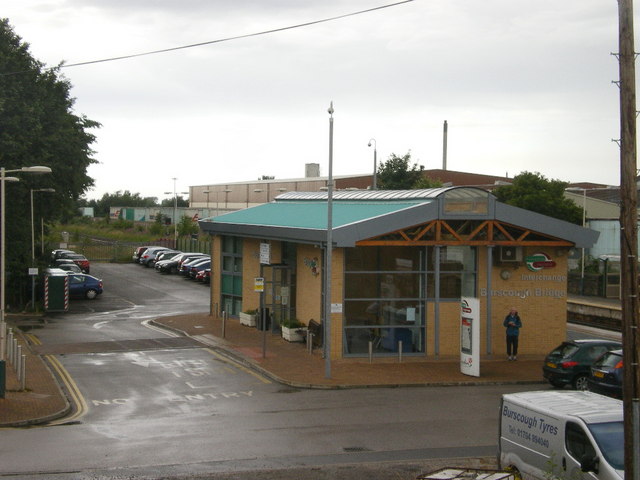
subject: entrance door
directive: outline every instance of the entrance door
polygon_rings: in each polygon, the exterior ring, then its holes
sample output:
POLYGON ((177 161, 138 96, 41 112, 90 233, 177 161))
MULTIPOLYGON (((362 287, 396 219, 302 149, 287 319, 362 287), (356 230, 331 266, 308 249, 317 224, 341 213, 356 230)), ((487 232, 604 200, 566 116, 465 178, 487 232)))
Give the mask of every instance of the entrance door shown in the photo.
POLYGON ((295 269, 285 265, 270 265, 264 267, 263 271, 265 283, 264 289, 265 295, 265 307, 268 308, 272 319, 272 330, 278 328, 284 320, 296 319, 295 306, 295 269))

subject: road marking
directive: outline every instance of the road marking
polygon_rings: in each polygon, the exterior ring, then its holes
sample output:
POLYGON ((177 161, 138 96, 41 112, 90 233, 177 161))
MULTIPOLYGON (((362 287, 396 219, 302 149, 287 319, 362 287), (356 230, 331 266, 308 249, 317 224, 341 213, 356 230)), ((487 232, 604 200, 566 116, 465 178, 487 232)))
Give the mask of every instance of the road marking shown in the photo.
POLYGON ((103 400, 92 400, 92 402, 94 406, 107 405, 121 405, 126 404, 129 400, 130 399, 122 398, 118 398, 114 399, 110 399, 112 400, 107 399, 103 400))
POLYGON ((88 410, 88 406, 77 385, 70 375, 58 360, 58 359, 51 355, 45 356, 59 376, 69 392, 71 402, 75 405, 75 412, 70 416, 47 423, 52 426, 67 423, 85 415, 88 410))
POLYGON ((185 402, 198 401, 211 400, 234 399, 239 399, 245 397, 253 397, 253 391, 242 391, 240 392, 233 392, 211 393, 186 394, 169 398, 168 400, 172 402, 185 402))
MULTIPOLYGON (((52 426, 67 423, 83 416, 88 410, 88 406, 77 385, 70 375, 55 356, 51 355, 45 355, 44 358, 48 361, 51 366, 57 373, 60 379, 65 385, 69 395, 71 403, 75 406, 75 412, 69 416, 49 422, 44 426, 52 426)), ((35 345, 41 345, 42 343, 38 338, 38 337, 32 334, 26 334, 27 338, 35 345)))

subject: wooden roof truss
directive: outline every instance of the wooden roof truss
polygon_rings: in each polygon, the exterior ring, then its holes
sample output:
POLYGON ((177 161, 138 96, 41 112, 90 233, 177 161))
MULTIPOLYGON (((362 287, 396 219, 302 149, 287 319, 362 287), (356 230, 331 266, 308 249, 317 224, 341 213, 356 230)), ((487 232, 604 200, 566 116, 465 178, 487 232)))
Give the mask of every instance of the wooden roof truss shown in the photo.
POLYGON ((427 223, 399 230, 365 240, 357 242, 357 246, 413 246, 436 245, 457 245, 480 246, 494 245, 511 246, 573 246, 572 242, 553 237, 521 227, 494 220, 441 220, 437 219, 427 223))

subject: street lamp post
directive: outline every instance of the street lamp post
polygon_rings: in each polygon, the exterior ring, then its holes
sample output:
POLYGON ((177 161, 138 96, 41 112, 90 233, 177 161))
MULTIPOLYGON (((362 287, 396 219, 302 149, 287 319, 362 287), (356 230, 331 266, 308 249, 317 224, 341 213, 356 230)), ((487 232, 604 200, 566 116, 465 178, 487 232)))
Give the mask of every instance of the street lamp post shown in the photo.
MULTIPOLYGON (((176 184, 177 178, 172 176, 173 184, 173 192, 164 192, 165 195, 173 194, 173 200, 174 198, 173 207, 173 213, 174 235, 174 248, 177 248, 178 233, 177 226, 177 196, 178 192, 176 190, 176 184)), ((182 194, 187 194, 190 192, 179 192, 182 194)))
POLYGON ((166 194, 173 194, 174 204, 173 213, 174 235, 174 248, 177 248, 177 236, 178 238, 177 231, 177 201, 176 182, 177 178, 172 176, 173 184, 173 192, 163 192, 166 194))
MULTIPOLYGON (((56 190, 52 188, 45 188, 41 189, 30 189, 30 200, 31 222, 31 237, 32 267, 35 267, 35 244, 34 221, 34 192, 48 192, 52 193, 56 190)), ((33 310, 35 311, 35 277, 37 274, 37 270, 34 270, 34 272, 30 272, 31 279, 32 299, 31 301, 33 310)))
MULTIPOLYGON (((7 170, 3 167, 0 167, 0 185, 1 189, 0 196, 0 283, 0 333, 4 337, 5 314, 5 287, 6 283, 5 278, 5 216, 5 181, 19 181, 14 177, 7 177, 6 173, 51 173, 51 168, 43 166, 33 166, 7 170)), ((2 351, 0 351, 0 359, 4 359, 4 338, 0 338, 0 344, 2 347, 2 351)))
POLYGON ((374 152, 374 159, 373 178, 372 190, 377 190, 377 145, 376 140, 373 138, 369 140, 368 146, 371 147, 373 142, 374 152))
POLYGON ((328 110, 329 116, 329 149, 328 170, 327 193, 327 230, 325 256, 325 276, 324 281, 325 299, 324 312, 325 316, 324 329, 324 337, 323 346, 325 350, 325 378, 331 378, 331 286, 332 268, 333 206, 333 136, 333 116, 334 110, 332 101, 328 110))
POLYGON ((41 189, 31 189, 30 192, 31 221, 31 241, 32 261, 33 265, 35 258, 35 244, 34 221, 34 192, 45 192, 54 193, 56 189, 50 188, 45 188, 41 189))

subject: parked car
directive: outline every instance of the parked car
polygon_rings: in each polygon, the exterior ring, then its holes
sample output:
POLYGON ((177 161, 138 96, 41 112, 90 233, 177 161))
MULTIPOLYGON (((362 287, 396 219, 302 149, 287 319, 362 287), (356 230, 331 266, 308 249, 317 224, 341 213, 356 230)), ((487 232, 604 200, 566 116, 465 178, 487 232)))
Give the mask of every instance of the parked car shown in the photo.
POLYGON ((90 263, 88 259, 83 255, 77 254, 65 254, 64 258, 58 258, 53 262, 53 266, 59 267, 60 265, 65 264, 74 263, 79 266, 83 273, 88 274, 90 273, 90 263))
POLYGON ((71 260, 68 260, 69 263, 60 263, 56 265, 56 268, 64 271, 68 273, 68 274, 83 273, 81 268, 71 260))
POLYGON ((612 340, 584 339, 564 342, 554 349, 546 356, 543 367, 543 376, 554 388, 562 388, 567 385, 571 385, 575 390, 587 390, 587 378, 590 372, 591 365, 604 353, 608 351, 621 348, 621 343, 612 340))
POLYGON ((139 263, 139 259, 142 254, 145 250, 149 248, 149 246, 140 246, 136 248, 135 247, 132 257, 133 262, 135 263, 139 263))
POLYGON ((183 261, 197 257, 201 257, 206 255, 198 252, 188 252, 186 253, 182 253, 174 257, 169 260, 160 261, 156 262, 155 268, 157 272, 164 273, 176 273, 178 272, 182 262, 183 261))
POLYGON ((191 267, 199 264, 206 261, 210 261, 210 257, 207 255, 202 255, 204 256, 197 257, 183 261, 179 269, 179 273, 189 278, 189 274, 191 267))
POLYGON ((188 278, 195 280, 196 276, 199 272, 211 267, 211 259, 207 257, 207 259, 191 264, 187 273, 188 278))
POLYGON ((590 375, 588 378, 588 390, 597 393, 615 398, 622 399, 622 389, 624 369, 623 368, 623 350, 613 350, 605 353, 600 357, 596 361, 592 366, 590 375))
POLYGON ((149 247, 139 256, 138 263, 147 267, 152 267, 155 263, 157 255, 161 252, 169 249, 166 247, 149 247))
POLYGON ((73 297, 83 297, 89 299, 94 299, 99 295, 103 293, 103 284, 102 280, 90 275, 82 274, 73 274, 69 276, 69 294, 73 297))
POLYGON ((156 262, 171 259, 180 254, 184 252, 173 250, 166 250, 158 253, 154 262, 154 267, 156 262))
POLYGON ((53 263, 56 259, 61 258, 61 256, 66 253, 77 253, 73 251, 66 249, 56 249, 51 252, 51 260, 53 263))
POLYGON ((197 273, 195 278, 196 280, 205 284, 209 284, 210 282, 211 271, 210 267, 202 270, 197 273))

